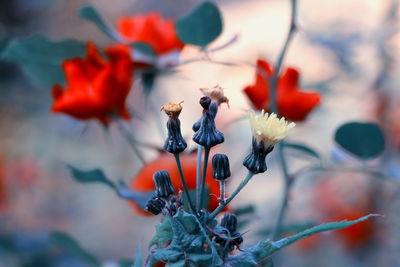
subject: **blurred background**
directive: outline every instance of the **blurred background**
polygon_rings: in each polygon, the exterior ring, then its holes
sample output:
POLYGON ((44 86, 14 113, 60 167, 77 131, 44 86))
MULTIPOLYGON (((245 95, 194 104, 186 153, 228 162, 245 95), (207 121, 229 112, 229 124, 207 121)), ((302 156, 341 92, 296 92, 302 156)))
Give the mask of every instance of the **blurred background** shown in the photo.
MULTIPOLYGON (((302 89, 319 91, 322 96, 321 104, 298 126, 289 138, 313 147, 333 168, 298 174, 289 203, 287 221, 295 226, 359 217, 371 213, 385 214, 384 218, 348 231, 332 232, 308 239, 278 253, 274 262, 278 266, 400 266, 400 219, 399 215, 400 141, 400 76, 399 59, 400 55, 399 8, 397 0, 300 0, 298 14, 299 28, 291 44, 284 64, 299 69, 302 89), (336 127, 347 121, 370 121, 378 123, 384 131, 386 139, 385 153, 379 158, 365 164, 380 169, 380 174, 363 173, 353 169, 359 162, 336 147, 333 138, 336 127)), ((50 113, 52 102, 50 89, 36 86, 15 63, 0 60, 0 266, 86 266, 84 262, 52 249, 48 241, 49 231, 65 232, 106 266, 115 266, 120 259, 133 259, 135 250, 139 246, 145 251, 160 217, 142 216, 106 186, 75 183, 65 165, 70 164, 85 169, 100 168, 113 180, 122 179, 129 185, 142 166, 114 124, 106 131, 97 121, 79 121, 67 116, 50 113)), ((190 140, 192 123, 200 117, 202 108, 197 104, 201 94, 199 88, 221 84, 230 100, 230 108, 223 105, 216 120, 227 141, 216 149, 229 155, 234 173, 227 190, 234 188, 247 173, 240 163, 250 149, 251 135, 247 120, 241 119, 251 107, 243 91, 244 87, 254 82, 256 59, 262 57, 274 63, 282 46, 289 27, 290 3, 284 0, 216 1, 222 12, 224 20, 224 33, 213 43, 217 46, 238 35, 238 41, 212 55, 213 61, 235 63, 231 65, 200 61, 180 66, 178 72, 158 77, 148 103, 142 104, 143 91, 140 82, 136 81, 128 102, 138 114, 129 124, 137 139, 159 147, 164 141, 166 117, 158 111, 164 103, 184 101, 184 109, 181 116, 183 134, 190 140)), ((93 40, 100 46, 111 43, 94 25, 76 16, 78 8, 84 4, 92 4, 110 24, 115 24, 118 18, 157 10, 165 17, 176 19, 186 14, 202 1, 194 0, 135 1, 119 0, 109 1, 51 0, 2 0, 0 4, 0 51, 13 39, 40 33, 54 40, 73 38, 83 41, 93 40)), ((246 246, 268 237, 268 232, 275 223, 283 188, 282 177, 273 152, 268 158, 269 171, 256 177, 231 205, 237 207, 253 204, 255 208, 251 222, 243 226, 246 246)), ((290 168, 297 171, 307 163, 299 155, 288 155, 290 168)), ((185 46, 180 58, 189 60, 198 54, 197 48, 185 46)), ((146 161, 158 158, 157 150, 143 149, 146 161)))

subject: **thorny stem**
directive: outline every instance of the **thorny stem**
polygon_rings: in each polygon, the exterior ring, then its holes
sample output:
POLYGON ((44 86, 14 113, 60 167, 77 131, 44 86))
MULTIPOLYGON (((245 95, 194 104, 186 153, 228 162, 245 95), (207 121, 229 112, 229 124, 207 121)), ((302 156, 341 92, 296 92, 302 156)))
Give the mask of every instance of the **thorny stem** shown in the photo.
POLYGON ((210 220, 214 219, 234 198, 247 184, 251 179, 254 175, 254 173, 250 172, 247 175, 237 188, 231 195, 230 197, 225 200, 223 204, 221 204, 210 214, 209 219, 210 220))
MULTIPOLYGON (((271 98, 270 99, 270 105, 271 111, 277 113, 279 116, 279 112, 277 106, 277 86, 279 77, 283 62, 285 56, 290 43, 296 30, 297 3, 297 0, 290 0, 291 4, 291 13, 290 26, 288 34, 284 44, 281 50, 276 63, 274 67, 274 72, 270 82, 271 86, 270 91, 271 98)), ((284 193, 283 198, 275 228, 273 232, 272 238, 275 239, 279 237, 287 206, 289 197, 289 193, 291 185, 291 180, 289 176, 286 160, 284 156, 283 149, 283 143, 278 143, 278 153, 284 178, 284 193)))
POLYGON ((121 120, 117 118, 118 119, 115 119, 116 122, 120 131, 128 142, 131 147, 136 155, 138 157, 142 164, 145 164, 146 161, 145 160, 139 149, 137 147, 138 141, 136 141, 132 135, 132 134, 125 126, 121 120))
POLYGON ((220 197, 219 199, 220 205, 224 205, 225 199, 225 182, 226 181, 223 180, 219 181, 220 187, 220 197))
POLYGON ((196 175, 196 207, 200 207, 200 194, 201 176, 201 162, 202 150, 202 146, 200 145, 198 145, 197 158, 196 175))
POLYGON ((194 213, 195 215, 196 211, 190 197, 189 190, 186 183, 183 173, 181 164, 180 162, 179 153, 174 153, 174 155, 178 169, 182 185, 183 185, 184 191, 189 204, 189 206, 193 214, 194 213))
POLYGON ((209 147, 205 147, 204 157, 203 174, 202 172, 201 188, 200 193, 198 206, 197 207, 198 211, 200 211, 202 207, 204 191, 205 187, 205 182, 206 178, 208 161, 210 149, 209 147))

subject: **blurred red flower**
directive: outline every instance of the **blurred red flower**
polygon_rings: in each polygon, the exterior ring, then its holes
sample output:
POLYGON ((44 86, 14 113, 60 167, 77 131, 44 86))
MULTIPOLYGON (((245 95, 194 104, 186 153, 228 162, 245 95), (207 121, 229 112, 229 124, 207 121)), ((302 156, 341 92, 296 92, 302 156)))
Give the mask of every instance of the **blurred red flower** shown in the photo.
POLYGON ((0 158, 0 213, 4 211, 6 209, 7 205, 7 198, 6 181, 5 182, 6 175, 4 159, 1 157, 0 158))
MULTIPOLYGON (((172 183, 175 189, 175 194, 180 190, 178 189, 184 190, 180 180, 176 163, 174 157, 168 153, 161 153, 157 158, 150 162, 145 164, 134 178, 131 184, 131 188, 136 191, 145 192, 154 191, 155 189, 153 178, 154 173, 159 170, 167 170, 170 174, 172 183)), ((181 163, 185 179, 188 186, 189 190, 194 190, 196 187, 196 170, 197 154, 195 153, 186 154, 181 152, 180 157, 181 163)), ((214 210, 219 204, 217 197, 219 194, 219 183, 212 178, 212 166, 210 162, 207 168, 206 185, 208 187, 210 195, 208 210, 214 210)), ((135 202, 130 202, 136 211, 138 211, 142 214, 150 215, 150 213, 145 212, 137 206, 135 202)))
MULTIPOLYGON (((277 87, 277 106, 280 114, 287 119, 291 121, 303 121, 309 113, 320 103, 320 94, 316 92, 303 92, 299 87, 299 72, 293 68, 287 68, 281 77, 279 77, 277 87)), ((256 79, 255 84, 245 87, 244 91, 255 108, 259 110, 263 109, 270 112, 269 101, 269 95, 270 85, 268 79, 272 78, 273 74, 273 70, 269 63, 262 59, 258 59, 257 64, 256 79)))
POLYGON ((163 18, 158 12, 151 12, 151 13, 129 17, 123 17, 118 20, 117 25, 119 31, 123 37, 132 42, 144 42, 151 46, 158 55, 170 52, 175 50, 180 51, 185 45, 178 39, 175 28, 175 22, 172 20, 163 18))
POLYGON ((87 55, 85 59, 79 58, 70 59, 63 62, 62 66, 66 76, 67 85, 65 89, 59 85, 55 85, 52 90, 54 101, 52 108, 53 112, 65 113, 76 118, 84 120, 91 119, 97 119, 106 125, 110 120, 110 116, 114 113, 124 119, 129 119, 130 117, 125 101, 132 85, 133 67, 131 58, 127 50, 118 46, 110 47, 105 50, 108 59, 104 59, 96 48, 95 44, 90 41, 87 45, 87 55))

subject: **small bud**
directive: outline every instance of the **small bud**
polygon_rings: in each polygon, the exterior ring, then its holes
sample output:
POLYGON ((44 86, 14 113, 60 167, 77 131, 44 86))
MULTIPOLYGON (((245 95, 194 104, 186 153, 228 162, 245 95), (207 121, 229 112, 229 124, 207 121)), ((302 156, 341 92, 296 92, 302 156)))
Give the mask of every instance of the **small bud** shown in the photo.
POLYGON ((209 106, 211 103, 211 98, 207 96, 202 96, 204 97, 201 97, 199 102, 200 104, 203 108, 203 109, 208 110, 209 106))
POLYGON ((166 203, 164 200, 155 196, 147 202, 146 206, 146 210, 151 213, 155 215, 158 215, 162 210, 165 207, 166 203))
POLYGON ((255 174, 262 173, 264 173, 267 169, 266 160, 266 156, 273 150, 274 146, 272 145, 265 146, 265 145, 263 141, 259 142, 253 136, 252 145, 252 150, 250 154, 246 157, 243 163, 244 166, 251 172, 255 174))
POLYGON ((202 117, 200 127, 195 133, 193 137, 193 141, 200 145, 205 146, 203 147, 209 148, 221 143, 224 142, 224 135, 219 131, 216 128, 214 119, 216 114, 217 109, 217 105, 214 101, 209 106, 209 110, 205 110, 202 117))
POLYGON ((171 181, 169 173, 165 170, 161 170, 159 171, 158 171, 153 174, 153 178, 155 185, 155 192, 157 197, 161 197, 165 198, 169 196, 174 193, 174 188, 171 181))
POLYGON ((231 176, 229 161, 228 157, 224 154, 215 154, 212 159, 213 175, 212 173, 214 179, 219 180, 224 180, 231 176))
POLYGON ((225 228, 232 234, 236 233, 237 229, 237 219, 236 215, 232 214, 225 214, 221 221, 220 225, 225 228))

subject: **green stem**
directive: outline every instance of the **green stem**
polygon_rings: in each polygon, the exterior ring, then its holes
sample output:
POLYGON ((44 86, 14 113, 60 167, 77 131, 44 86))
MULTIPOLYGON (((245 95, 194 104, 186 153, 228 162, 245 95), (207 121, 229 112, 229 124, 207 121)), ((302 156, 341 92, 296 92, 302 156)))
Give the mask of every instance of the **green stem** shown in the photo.
POLYGON ((219 199, 220 205, 223 205, 225 201, 225 182, 226 181, 223 180, 219 181, 220 185, 220 197, 219 199))
POLYGON ((189 206, 193 214, 194 212, 194 215, 196 211, 194 207, 190 197, 189 190, 186 183, 182 169, 180 161, 179 153, 174 153, 174 155, 178 169, 180 175, 180 179, 184 189, 185 194, 189 204, 189 206))
MULTIPOLYGON (((297 0, 291 0, 291 13, 290 26, 288 34, 284 44, 280 52, 276 63, 274 67, 274 71, 273 76, 270 81, 271 86, 270 89, 270 105, 271 111, 279 115, 279 111, 277 105, 277 89, 279 77, 282 67, 283 61, 290 43, 296 30, 297 4, 297 0)), ((283 151, 283 142, 278 145, 278 153, 284 178, 284 193, 282 203, 279 212, 278 217, 275 228, 273 232, 273 240, 279 237, 282 225, 285 215, 288 202, 289 195, 291 184, 291 180, 288 171, 287 163, 283 151)))
POLYGON ((196 176, 196 207, 200 207, 200 201, 201 179, 201 162, 202 150, 202 146, 200 145, 198 145, 197 157, 196 176))
POLYGON ((128 142, 130 146, 133 150, 137 157, 138 157, 142 164, 145 164, 146 162, 142 154, 138 148, 137 147, 138 141, 136 141, 132 135, 132 133, 126 128, 121 120, 117 118, 116 120, 115 120, 117 124, 120 131, 128 142))
POLYGON ((204 158, 203 172, 202 174, 201 187, 199 201, 197 208, 199 212, 200 211, 202 207, 203 199, 204 195, 205 185, 207 170, 208 161, 210 149, 209 147, 205 147, 204 158))
POLYGON ((214 219, 234 198, 247 184, 251 179, 254 175, 254 173, 250 172, 249 172, 245 178, 240 184, 230 197, 226 199, 222 205, 221 204, 210 214, 209 219, 210 220, 214 219))

